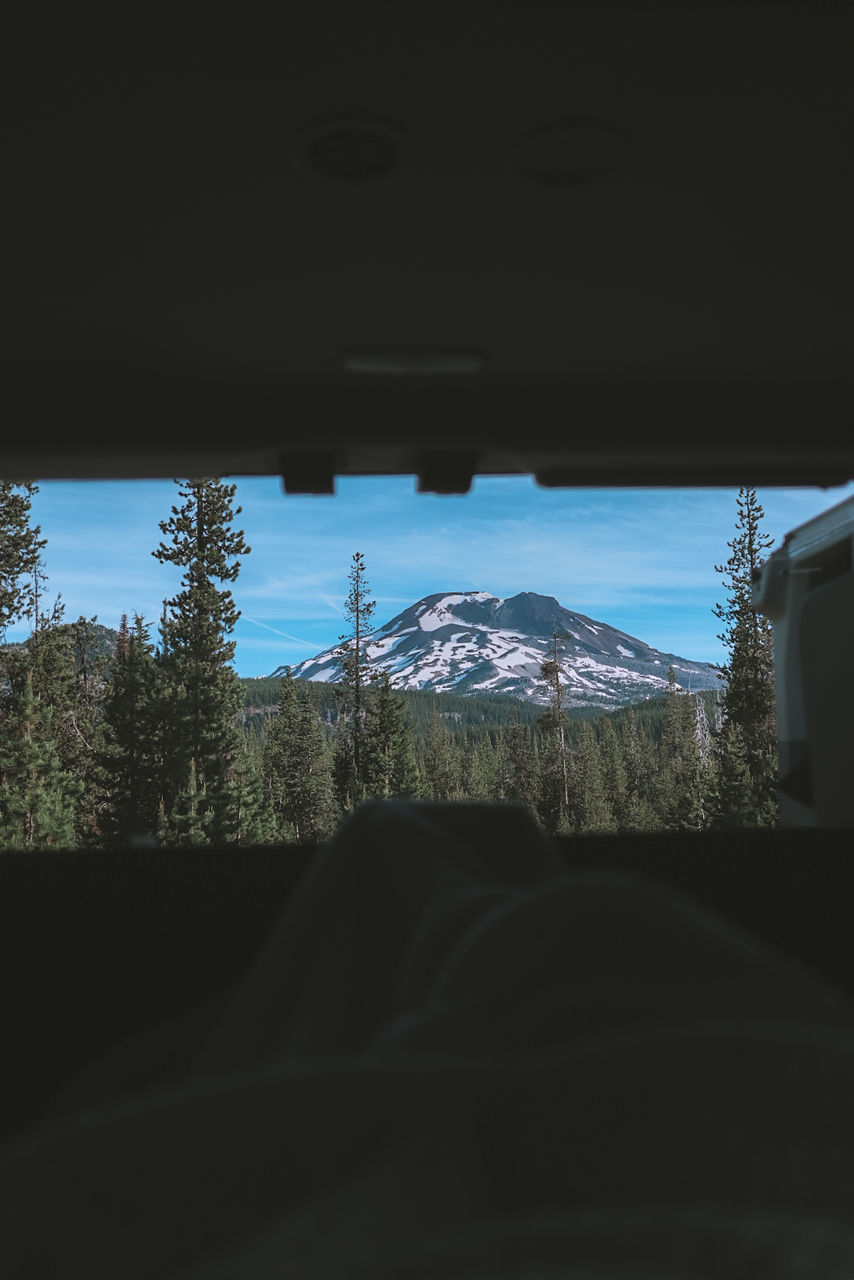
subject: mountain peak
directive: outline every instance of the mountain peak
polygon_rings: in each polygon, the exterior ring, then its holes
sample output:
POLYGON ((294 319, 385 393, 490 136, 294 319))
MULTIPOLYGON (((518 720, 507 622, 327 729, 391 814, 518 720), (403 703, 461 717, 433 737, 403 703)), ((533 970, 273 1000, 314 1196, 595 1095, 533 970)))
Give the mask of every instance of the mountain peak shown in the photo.
MULTIPOLYGON (((563 607, 556 598, 525 590, 505 599, 482 590, 436 592, 422 598, 369 635, 366 646, 367 659, 378 673, 387 673, 396 687, 468 694, 500 692, 545 704, 549 690, 539 673, 542 661, 551 654, 553 634, 558 633, 558 654, 569 706, 594 705, 609 709, 664 692, 671 665, 680 685, 693 691, 718 687, 721 681, 714 667, 656 651, 644 642, 603 623, 563 607)), ((343 675, 337 645, 293 668, 294 677, 334 683, 343 675)), ((272 675, 282 675, 286 668, 280 666, 272 675)))

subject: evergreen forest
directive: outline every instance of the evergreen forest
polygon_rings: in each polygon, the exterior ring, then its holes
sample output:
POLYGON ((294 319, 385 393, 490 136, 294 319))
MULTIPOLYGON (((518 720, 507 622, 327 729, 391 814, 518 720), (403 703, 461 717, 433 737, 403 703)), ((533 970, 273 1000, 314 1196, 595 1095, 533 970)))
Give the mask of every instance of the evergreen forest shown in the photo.
POLYGON ((176 504, 158 526, 163 536, 151 555, 182 570, 180 589, 164 603, 159 619, 123 616, 116 632, 92 617, 67 621, 61 595, 46 603, 45 540, 30 518, 35 485, 0 482, 0 848, 6 851, 127 846, 310 844, 329 839, 342 819, 371 797, 522 804, 550 834, 695 830, 774 825, 776 818, 776 735, 770 624, 751 608, 751 576, 770 548, 754 490, 740 490, 729 557, 718 567, 726 599, 714 608, 728 655, 722 693, 685 694, 671 674, 666 694, 611 713, 567 708, 557 643, 540 666, 546 705, 497 696, 472 697, 396 690, 387 675, 372 670, 365 651, 375 609, 363 553, 352 555, 340 648, 342 679, 336 686, 293 679, 240 679, 234 668, 234 627, 239 615, 232 589, 249 549, 237 522, 236 487, 216 478, 179 481, 176 504), (7 628, 25 619, 30 630, 24 643, 5 643, 7 628))

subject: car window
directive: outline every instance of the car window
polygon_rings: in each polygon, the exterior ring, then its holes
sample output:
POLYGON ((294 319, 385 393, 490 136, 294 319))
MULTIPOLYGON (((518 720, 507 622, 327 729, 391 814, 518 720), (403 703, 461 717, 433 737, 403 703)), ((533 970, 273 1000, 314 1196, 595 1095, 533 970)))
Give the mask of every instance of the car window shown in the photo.
POLYGON ((128 843, 311 843, 328 838, 344 816, 370 797, 515 802, 553 834, 773 826, 781 820, 772 620, 753 608, 753 577, 791 531, 850 497, 854 485, 839 489, 542 489, 528 477, 477 477, 469 495, 416 494, 412 476, 339 478, 334 497, 285 495, 277 477, 96 482, 58 481, 3 486, 2 647, 0 842, 6 848, 99 847, 128 843))

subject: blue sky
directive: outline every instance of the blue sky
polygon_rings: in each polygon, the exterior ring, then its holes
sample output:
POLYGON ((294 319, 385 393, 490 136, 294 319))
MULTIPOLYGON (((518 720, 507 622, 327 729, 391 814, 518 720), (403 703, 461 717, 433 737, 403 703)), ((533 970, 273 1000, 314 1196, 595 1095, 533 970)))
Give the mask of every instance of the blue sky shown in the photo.
MULTIPOLYGON (((556 597, 563 605, 618 628, 662 650, 699 661, 723 660, 713 608, 725 593, 713 565, 725 562, 736 522, 736 489, 545 490, 528 477, 481 477, 470 494, 458 497, 416 494, 413 477, 339 478, 335 497, 286 496, 277 477, 233 478, 243 511, 237 522, 252 549, 232 590, 242 614, 236 629, 236 668, 242 676, 267 675, 281 663, 295 664, 336 642, 345 625, 342 614, 352 553, 363 551, 379 626, 422 596, 435 592, 480 589, 505 597, 527 589, 556 597)), ((173 481, 42 481, 33 502, 33 518, 49 541, 45 551, 48 600, 61 593, 67 619, 96 615, 103 624, 117 628, 123 611, 157 621, 163 599, 176 590, 181 572, 157 562, 150 553, 161 539, 158 522, 167 518, 179 492, 173 481)), ((854 494, 854 484, 834 489, 761 489, 758 495, 765 512, 764 528, 778 546, 787 531, 854 494)), ((27 631, 10 628, 9 639, 23 638, 27 631)))

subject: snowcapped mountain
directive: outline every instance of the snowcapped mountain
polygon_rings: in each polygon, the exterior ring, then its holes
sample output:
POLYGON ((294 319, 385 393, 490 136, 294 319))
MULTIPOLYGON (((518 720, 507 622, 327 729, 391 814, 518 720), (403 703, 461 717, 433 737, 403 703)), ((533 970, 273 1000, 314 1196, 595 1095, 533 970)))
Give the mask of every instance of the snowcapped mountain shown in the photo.
MULTIPOLYGON (((609 709, 664 692, 671 665, 681 688, 695 690, 717 688, 720 682, 714 667, 655 650, 649 645, 611 627, 564 608, 555 598, 525 591, 505 600, 483 591, 441 592, 425 597, 370 634, 366 649, 368 660, 378 673, 387 672, 397 689, 424 689, 461 694, 503 693, 539 703, 547 702, 547 688, 540 676, 540 663, 549 655, 555 630, 562 636, 559 653, 569 706, 596 705, 609 709)), ((333 682, 341 679, 341 666, 334 647, 292 668, 295 678, 333 682)), ((284 665, 271 674, 284 676, 284 665)))

